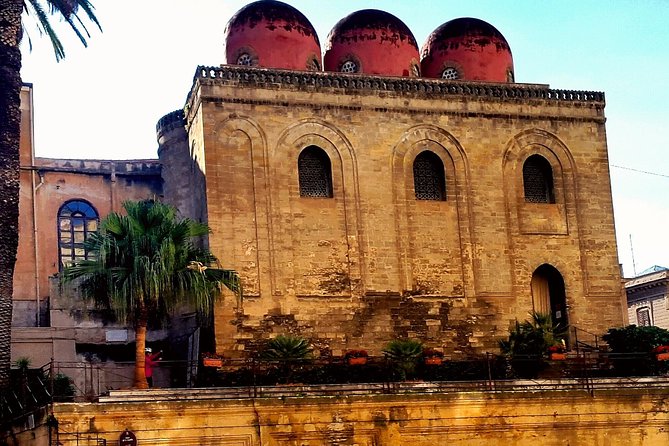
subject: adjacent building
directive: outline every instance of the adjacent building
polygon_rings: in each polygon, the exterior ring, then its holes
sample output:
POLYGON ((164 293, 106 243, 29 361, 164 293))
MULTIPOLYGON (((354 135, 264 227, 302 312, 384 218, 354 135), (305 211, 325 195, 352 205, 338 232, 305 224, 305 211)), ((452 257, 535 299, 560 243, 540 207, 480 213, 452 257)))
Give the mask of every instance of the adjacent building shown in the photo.
POLYGON ((625 289, 627 298, 628 316, 630 323, 639 326, 655 326, 669 330, 669 269, 665 267, 655 265, 633 278, 625 281, 625 289))

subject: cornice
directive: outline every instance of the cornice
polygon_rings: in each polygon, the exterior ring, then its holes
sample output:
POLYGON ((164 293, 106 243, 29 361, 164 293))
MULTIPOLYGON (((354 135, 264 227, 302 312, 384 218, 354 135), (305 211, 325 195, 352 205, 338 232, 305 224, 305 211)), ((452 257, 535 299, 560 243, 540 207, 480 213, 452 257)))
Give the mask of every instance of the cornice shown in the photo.
POLYGON ((601 106, 605 106, 605 96, 603 92, 551 89, 547 85, 503 83, 465 82, 436 79, 370 76, 329 72, 294 71, 247 67, 246 66, 225 65, 218 67, 198 66, 194 76, 194 83, 206 84, 241 85, 272 89, 283 88, 293 88, 298 90, 313 91, 322 89, 371 94, 391 93, 403 96, 437 99, 456 96, 505 101, 530 100, 535 99, 558 103, 576 103, 601 106))

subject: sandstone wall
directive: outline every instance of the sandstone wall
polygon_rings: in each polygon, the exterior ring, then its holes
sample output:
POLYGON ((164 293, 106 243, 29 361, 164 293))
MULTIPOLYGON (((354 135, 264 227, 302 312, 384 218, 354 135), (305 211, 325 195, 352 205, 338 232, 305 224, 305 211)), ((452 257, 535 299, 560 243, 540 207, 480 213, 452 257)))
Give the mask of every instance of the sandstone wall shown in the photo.
POLYGON ((58 441, 65 446, 80 445, 117 444, 120 433, 127 428, 135 434, 140 445, 298 445, 302 446, 331 445, 387 446, 412 444, 416 446, 449 445, 516 445, 658 446, 669 443, 668 421, 669 392, 661 389, 626 389, 596 392, 594 396, 585 391, 514 393, 480 393, 476 392, 424 395, 387 395, 314 397, 181 401, 152 396, 144 402, 93 403, 87 404, 55 404, 52 411, 59 423, 58 441))
MULTIPOLYGON (((505 335, 513 319, 526 319, 533 307, 530 283, 533 272, 544 263, 556 268, 564 280, 570 324, 599 333, 622 322, 620 286, 611 201, 602 94, 552 91, 545 86, 465 84, 454 94, 440 81, 348 77, 331 74, 306 74, 226 67, 202 71, 192 91, 186 114, 192 140, 201 142, 205 166, 208 221, 212 229, 211 247, 225 266, 240 271, 245 289, 243 316, 237 322, 237 349, 249 349, 276 332, 294 332, 310 338, 325 352, 361 347, 378 353, 387 341, 398 336, 415 337, 454 354, 496 349, 496 339, 505 335), (297 159, 301 150, 313 144, 326 152, 332 164, 333 199, 299 197, 297 159), (447 181, 446 201, 416 201, 412 168, 415 155, 430 149, 443 160, 447 181), (544 157, 551 165, 555 187, 555 204, 525 203, 522 179, 522 162, 535 153, 544 157)), ((227 315, 216 323, 230 324, 229 311, 218 309, 227 315)))

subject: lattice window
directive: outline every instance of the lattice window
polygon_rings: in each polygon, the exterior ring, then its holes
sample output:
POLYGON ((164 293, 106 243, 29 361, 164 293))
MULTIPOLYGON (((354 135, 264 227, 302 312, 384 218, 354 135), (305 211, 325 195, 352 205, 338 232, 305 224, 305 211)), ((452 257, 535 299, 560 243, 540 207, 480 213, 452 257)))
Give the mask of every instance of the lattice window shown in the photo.
POLYGON ((523 181, 525 201, 533 203, 555 203, 554 197, 552 169, 549 162, 543 157, 539 155, 531 155, 525 162, 523 166, 523 181))
POLYGON ((85 259, 89 259, 90 255, 85 246, 85 242, 90 235, 98 230, 98 224, 99 220, 97 211, 87 202, 77 200, 73 200, 65 203, 60 209, 58 215, 58 226, 60 269, 85 259))
POLYGON ((430 151, 424 151, 415 158, 413 166, 415 195, 417 200, 434 200, 438 201, 445 200, 446 196, 444 166, 442 160, 434 153, 430 151))
POLYGON ((304 149, 300 154, 298 160, 298 169, 300 196, 305 197, 320 197, 327 198, 333 196, 332 189, 331 162, 327 154, 321 149, 315 146, 311 146, 304 149))
POLYGON ((253 59, 251 55, 247 53, 243 53, 238 56, 237 63, 238 65, 251 66, 253 63, 253 59))
POLYGON ((636 310, 637 321, 637 325, 640 326, 651 326, 650 311, 648 307, 641 307, 636 310))
POLYGON ((459 73, 457 69, 453 67, 446 67, 442 72, 442 79, 455 80, 459 79, 460 77, 459 73))
POLYGON ((356 62, 352 60, 347 60, 342 64, 341 69, 340 71, 344 73, 356 73, 358 70, 358 66, 356 62))

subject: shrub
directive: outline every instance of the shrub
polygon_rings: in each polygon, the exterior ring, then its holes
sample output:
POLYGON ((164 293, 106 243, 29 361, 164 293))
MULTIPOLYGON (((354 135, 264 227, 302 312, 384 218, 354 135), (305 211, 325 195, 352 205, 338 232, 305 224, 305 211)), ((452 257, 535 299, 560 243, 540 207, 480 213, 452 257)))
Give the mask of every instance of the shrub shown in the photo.
POLYGON ((669 345, 669 330, 653 326, 647 326, 639 327, 635 325, 631 325, 621 328, 610 328, 603 338, 608 344, 612 352, 617 353, 649 353, 655 348, 664 345, 669 345))
POLYGON ((665 372, 668 366, 666 363, 658 363, 654 355, 660 347, 669 345, 669 331, 655 326, 647 326, 639 327, 635 325, 619 328, 610 328, 603 337, 613 354, 611 358, 614 369, 617 374, 625 376, 636 375, 651 375, 665 372))

